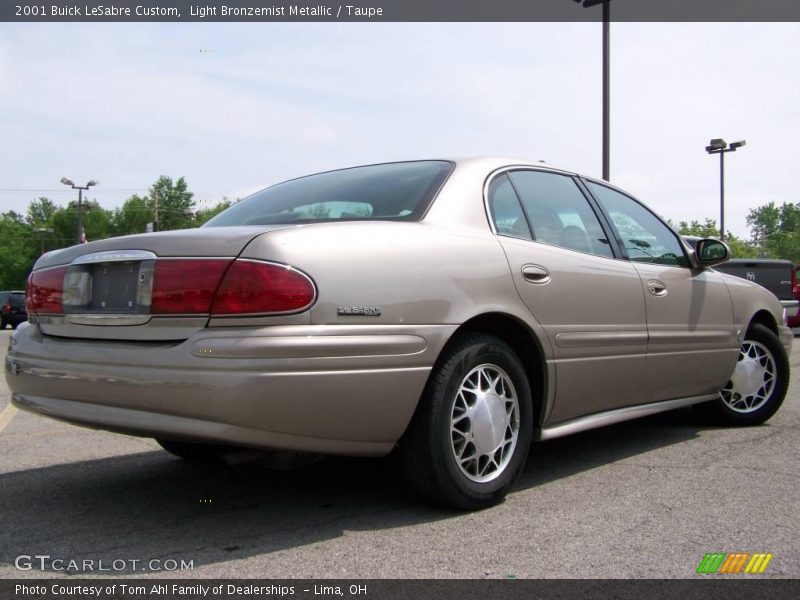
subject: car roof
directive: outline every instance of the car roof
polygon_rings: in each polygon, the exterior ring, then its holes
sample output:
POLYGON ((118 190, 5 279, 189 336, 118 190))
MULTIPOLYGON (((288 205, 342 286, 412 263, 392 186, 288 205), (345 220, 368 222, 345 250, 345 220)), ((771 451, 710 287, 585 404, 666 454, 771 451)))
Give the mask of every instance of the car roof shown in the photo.
POLYGON ((446 158, 440 160, 448 160, 455 163, 458 166, 479 168, 490 171, 511 166, 533 167, 575 175, 579 174, 576 171, 548 163, 543 160, 534 160, 511 157, 495 156, 469 156, 465 157, 446 158))

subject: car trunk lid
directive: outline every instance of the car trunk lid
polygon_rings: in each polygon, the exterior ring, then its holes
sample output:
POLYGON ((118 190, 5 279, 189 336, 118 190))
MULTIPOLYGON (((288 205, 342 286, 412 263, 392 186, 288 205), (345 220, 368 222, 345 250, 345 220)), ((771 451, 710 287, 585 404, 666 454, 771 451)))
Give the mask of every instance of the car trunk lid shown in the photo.
POLYGON ((45 254, 37 262, 29 284, 29 319, 38 325, 45 335, 75 338, 138 341, 177 341, 185 339, 206 326, 215 292, 228 266, 255 237, 286 226, 277 226, 204 228, 128 236, 78 245, 45 254), (164 292, 179 296, 187 311, 163 310, 159 304, 164 292), (181 283, 181 271, 192 269, 192 276, 184 276, 181 283))

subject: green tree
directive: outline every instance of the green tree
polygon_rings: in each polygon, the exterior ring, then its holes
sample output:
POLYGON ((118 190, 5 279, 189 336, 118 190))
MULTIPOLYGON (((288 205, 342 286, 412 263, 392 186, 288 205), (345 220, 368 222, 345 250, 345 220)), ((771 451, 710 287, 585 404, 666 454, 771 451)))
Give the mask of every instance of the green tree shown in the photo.
POLYGON ((33 227, 40 228, 51 226, 53 218, 58 211, 63 210, 46 197, 41 197, 36 200, 31 201, 27 209, 26 216, 26 222, 33 227))
POLYGON ((765 205, 751 210, 747 218, 747 222, 753 232, 754 240, 764 254, 776 258, 789 259, 796 263, 800 261, 800 204, 783 203, 779 208, 773 201, 765 205))
POLYGON ((122 206, 114 210, 111 219, 110 228, 112 236, 118 236, 142 233, 146 231, 147 224, 153 221, 153 217, 152 206, 148 198, 135 195, 127 199, 122 206))
POLYGON ((38 245, 34 237, 32 229, 19 214, 12 211, 0 215, 0 239, 3 243, 0 249, 0 289, 24 289, 27 277, 38 255, 37 249, 38 245))
POLYGON ((202 225, 212 218, 231 206, 234 203, 229 200, 225 199, 208 209, 201 209, 195 214, 195 218, 192 224, 192 226, 198 227, 202 225))
POLYGON ((149 199, 154 209, 154 214, 157 213, 157 230, 162 231, 192 227, 192 215, 195 204, 193 197, 193 193, 189 191, 184 176, 174 181, 170 178, 162 175, 150 188, 149 199))
MULTIPOLYGON (((703 238, 719 238, 719 229, 714 219, 706 219, 703 223, 694 220, 689 223, 682 221, 679 223, 677 228, 680 235, 691 236, 695 236, 703 238)), ((759 249, 753 243, 738 238, 728 231, 724 240, 731 250, 731 257, 736 258, 750 258, 759 256, 759 249)))
MULTIPOLYGON (((83 227, 87 241, 93 241, 106 238, 111 235, 110 225, 112 216, 111 212, 102 208, 96 200, 83 202, 82 211, 82 217, 83 227)), ((77 231, 77 203, 71 202, 67 208, 59 210, 54 214, 52 219, 53 237, 60 247, 66 247, 76 243, 77 231)))

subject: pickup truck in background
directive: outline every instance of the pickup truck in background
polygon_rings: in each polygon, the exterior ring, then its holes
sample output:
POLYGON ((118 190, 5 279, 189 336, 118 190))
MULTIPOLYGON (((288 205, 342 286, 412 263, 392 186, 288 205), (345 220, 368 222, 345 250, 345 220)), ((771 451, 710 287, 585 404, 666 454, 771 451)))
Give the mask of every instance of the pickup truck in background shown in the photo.
MULTIPOLYGON (((793 290, 794 290, 795 299, 800 303, 800 278, 800 264, 794 266, 793 290)), ((787 325, 794 329, 795 335, 800 335, 800 308, 794 316, 789 317, 787 325)))
MULTIPOLYGON (((715 270, 755 282, 773 293, 780 301, 786 312, 789 327, 800 327, 800 289, 798 285, 797 270, 790 260, 753 258, 743 258, 741 259, 731 259, 714 267, 715 270)), ((689 236, 683 236, 684 240, 693 248, 700 238, 689 236)))

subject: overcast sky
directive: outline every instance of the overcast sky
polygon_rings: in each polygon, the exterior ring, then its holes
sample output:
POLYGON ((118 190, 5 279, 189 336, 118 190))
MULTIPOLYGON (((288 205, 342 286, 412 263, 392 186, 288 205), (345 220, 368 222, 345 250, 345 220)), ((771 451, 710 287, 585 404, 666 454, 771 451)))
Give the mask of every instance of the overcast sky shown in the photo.
MULTIPOLYGON (((544 161, 599 177, 601 166, 601 25, 596 23, 452 24, 187 24, 5 24, 0 27, 0 211, 24 211, 29 201, 43 195, 65 205, 75 193, 57 182, 63 175, 82 183, 93 178, 102 182, 90 194, 109 209, 133 193, 143 194, 158 175, 185 176, 200 206, 246 194, 277 181, 320 170, 395 159, 482 155, 503 155, 544 161)), ((659 24, 612 23, 612 109, 611 180, 674 221, 719 217, 718 159, 703 152, 710 138, 747 139, 747 147, 726 157, 726 218, 729 229, 745 236, 747 208, 770 202, 798 202, 796 141, 800 128, 800 24, 659 24)))

